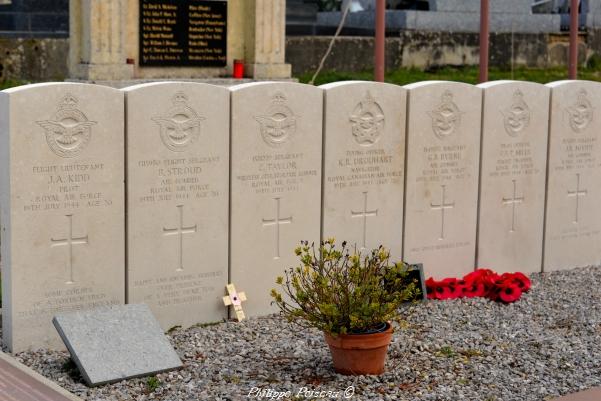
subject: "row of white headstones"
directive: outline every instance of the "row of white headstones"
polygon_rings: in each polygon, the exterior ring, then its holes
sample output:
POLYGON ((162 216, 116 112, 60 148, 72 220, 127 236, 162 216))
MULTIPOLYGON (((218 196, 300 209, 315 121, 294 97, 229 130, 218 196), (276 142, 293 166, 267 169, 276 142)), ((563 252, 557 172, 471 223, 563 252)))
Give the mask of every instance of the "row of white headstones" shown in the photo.
POLYGON ((505 81, 476 86, 453 82, 421 82, 404 87, 370 82, 342 82, 318 87, 289 83, 256 83, 227 88, 184 82, 146 84, 120 90, 94 85, 57 83, 30 85, 3 91, 0 96, 0 186, 4 341, 13 352, 34 347, 62 347, 50 321, 56 313, 126 303, 148 303, 164 329, 220 320, 228 314, 222 302, 226 282, 234 283, 249 296, 245 309, 249 316, 271 313, 269 293, 277 276, 300 263, 292 251, 301 241, 333 237, 365 252, 382 245, 391 250, 392 259, 424 264, 426 276, 461 276, 478 266, 503 271, 540 272, 599 263, 601 256, 601 146, 596 142, 601 120, 594 115, 601 109, 601 83, 568 80, 547 85, 505 81))

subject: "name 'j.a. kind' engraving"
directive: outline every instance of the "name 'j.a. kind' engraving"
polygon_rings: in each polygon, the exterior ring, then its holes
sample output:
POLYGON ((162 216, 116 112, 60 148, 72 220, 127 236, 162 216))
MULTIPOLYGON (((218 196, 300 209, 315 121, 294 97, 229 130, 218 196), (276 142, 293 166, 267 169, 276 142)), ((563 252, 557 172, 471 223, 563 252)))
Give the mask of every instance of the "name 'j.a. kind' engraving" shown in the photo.
POLYGON ((78 99, 70 93, 66 93, 57 107, 57 111, 51 119, 37 122, 45 131, 45 135, 47 143, 51 150, 58 156, 65 158, 72 158, 78 156, 87 146, 91 139, 92 133, 91 127, 98 123, 94 121, 89 121, 87 117, 82 111, 77 108, 78 99))

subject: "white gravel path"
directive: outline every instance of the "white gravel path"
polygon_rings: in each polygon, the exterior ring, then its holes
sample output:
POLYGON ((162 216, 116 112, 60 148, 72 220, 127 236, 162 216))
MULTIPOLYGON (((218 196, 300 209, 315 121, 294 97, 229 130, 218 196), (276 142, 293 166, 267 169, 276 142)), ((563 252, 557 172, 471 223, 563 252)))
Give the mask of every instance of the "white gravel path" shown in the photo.
POLYGON ((69 360, 67 353, 42 351, 17 354, 18 359, 82 398, 91 401, 161 400, 170 401, 272 399, 255 393, 272 391, 272 395, 291 392, 279 399, 300 400, 304 399, 327 400, 339 399, 366 400, 426 400, 537 401, 601 385, 601 268, 590 267, 576 270, 532 276, 533 289, 515 304, 505 305, 482 299, 432 301, 408 307, 406 327, 397 328, 388 354, 387 371, 383 376, 347 377, 333 373, 329 353, 320 332, 299 329, 277 316, 250 319, 242 323, 231 322, 174 331, 169 337, 186 366, 180 371, 156 375, 158 385, 154 390, 145 377, 91 389, 87 388, 69 360), (310 397, 296 396, 305 388, 322 394, 303 392, 310 397), (354 392, 353 397, 345 398, 344 389, 354 392))

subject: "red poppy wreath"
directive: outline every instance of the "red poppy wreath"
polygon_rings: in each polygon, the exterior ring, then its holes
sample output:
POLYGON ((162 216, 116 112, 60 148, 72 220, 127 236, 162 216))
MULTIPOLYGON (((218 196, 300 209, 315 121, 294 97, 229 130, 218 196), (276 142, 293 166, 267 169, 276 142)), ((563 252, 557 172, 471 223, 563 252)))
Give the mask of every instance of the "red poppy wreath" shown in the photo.
POLYGON ((462 298, 486 297, 492 300, 507 303, 511 303, 520 299, 521 295, 530 289, 531 283, 528 277, 521 273, 505 273, 500 275, 489 269, 478 269, 463 277, 463 279, 451 278, 446 278, 440 281, 436 281, 431 277, 426 282, 426 286, 428 299, 435 299, 440 300, 462 298))

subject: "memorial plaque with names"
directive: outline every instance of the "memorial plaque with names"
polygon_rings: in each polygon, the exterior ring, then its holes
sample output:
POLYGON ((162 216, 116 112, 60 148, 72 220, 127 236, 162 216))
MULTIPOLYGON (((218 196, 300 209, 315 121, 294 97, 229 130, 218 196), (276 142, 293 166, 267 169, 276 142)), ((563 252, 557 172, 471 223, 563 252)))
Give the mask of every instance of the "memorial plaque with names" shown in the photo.
POLYGON ((601 83, 586 81, 561 81, 548 84, 551 89, 550 123, 546 218, 545 222, 544 271, 550 271, 590 265, 598 265, 601 260, 601 211, 599 207, 601 203, 601 145, 598 137, 601 130, 601 83))
POLYGON ((166 67, 185 66, 223 67, 226 63, 227 43, 227 1, 175 0, 141 0, 139 12, 139 60, 140 66, 162 66, 166 67))
POLYGON ((2 276, 2 338, 12 352, 38 348, 65 348, 50 321, 56 313, 90 309, 95 307, 124 304, 125 298, 124 151, 124 104, 122 91, 98 85, 49 83, 23 86, 0 92, 0 199, 3 267, 2 276))
POLYGON ((481 110, 482 96, 480 88, 464 83, 428 81, 405 86, 409 90, 408 103, 406 202, 405 209, 404 260, 409 263, 423 263, 426 275, 437 278, 462 276, 474 269, 475 257, 478 191, 481 110))
POLYGON ((482 146, 477 266, 490 268, 498 272, 541 272, 542 254, 548 133, 548 109, 550 89, 542 85, 528 82, 506 81, 495 81, 479 85, 484 91, 482 146))

